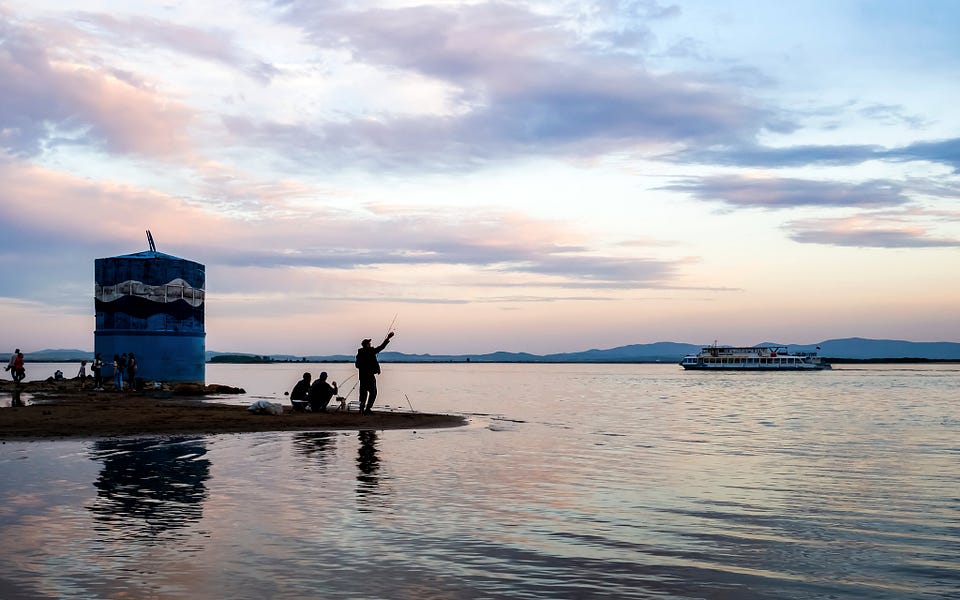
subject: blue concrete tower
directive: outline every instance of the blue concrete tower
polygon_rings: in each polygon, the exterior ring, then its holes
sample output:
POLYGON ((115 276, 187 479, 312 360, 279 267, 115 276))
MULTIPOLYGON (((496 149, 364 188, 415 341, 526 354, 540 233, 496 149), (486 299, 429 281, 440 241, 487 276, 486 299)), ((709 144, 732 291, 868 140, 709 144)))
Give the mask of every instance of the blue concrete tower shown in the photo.
POLYGON ((96 309, 95 352, 100 353, 105 364, 104 376, 112 373, 112 359, 115 354, 134 353, 137 361, 137 377, 149 381, 205 383, 205 332, 204 327, 205 265, 155 251, 152 237, 147 231, 150 251, 95 260, 95 303, 96 309))

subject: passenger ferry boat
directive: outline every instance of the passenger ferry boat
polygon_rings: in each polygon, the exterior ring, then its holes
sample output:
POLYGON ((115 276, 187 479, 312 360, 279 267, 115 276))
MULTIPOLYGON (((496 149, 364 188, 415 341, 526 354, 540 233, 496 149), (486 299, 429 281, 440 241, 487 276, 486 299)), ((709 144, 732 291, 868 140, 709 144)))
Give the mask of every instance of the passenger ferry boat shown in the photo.
POLYGON ((822 370, 832 368, 829 364, 823 362, 816 352, 789 352, 787 346, 723 347, 714 345, 702 348, 699 353, 685 356, 679 364, 685 369, 698 370, 759 370, 763 371, 800 370, 822 370))

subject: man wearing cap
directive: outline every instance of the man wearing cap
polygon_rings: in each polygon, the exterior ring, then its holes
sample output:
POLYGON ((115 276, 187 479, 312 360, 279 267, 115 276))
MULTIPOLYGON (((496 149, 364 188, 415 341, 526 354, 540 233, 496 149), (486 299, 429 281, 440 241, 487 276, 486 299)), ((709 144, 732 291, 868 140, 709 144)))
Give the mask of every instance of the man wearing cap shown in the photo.
POLYGON ((380 374, 380 366, 376 355, 385 348, 395 333, 390 332, 379 346, 371 347, 372 340, 368 338, 363 340, 356 356, 355 365, 359 372, 359 413, 370 414, 377 395, 376 375, 380 374))
POLYGON ((326 412, 326 408, 332 398, 338 391, 336 382, 327 383, 328 374, 325 372, 321 372, 318 378, 310 387, 308 396, 311 410, 313 412, 326 412))

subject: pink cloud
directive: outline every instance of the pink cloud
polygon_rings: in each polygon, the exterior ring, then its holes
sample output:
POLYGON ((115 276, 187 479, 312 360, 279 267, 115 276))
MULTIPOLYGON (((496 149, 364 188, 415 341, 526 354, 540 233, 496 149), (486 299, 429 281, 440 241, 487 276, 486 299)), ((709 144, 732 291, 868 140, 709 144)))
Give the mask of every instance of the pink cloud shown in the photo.
POLYGON ((842 218, 830 218, 799 220, 790 222, 784 226, 793 240, 803 243, 813 243, 853 247, 906 248, 937 247, 953 247, 960 246, 960 239, 936 236, 927 224, 914 220, 919 216, 935 216, 938 211, 931 215, 911 209, 900 213, 888 212, 856 215, 842 218))
POLYGON ((244 211, 216 202, 201 203, 113 181, 96 181, 21 163, 0 161, 0 176, 5 182, 0 220, 18 228, 21 243, 46 243, 46 256, 57 251, 99 254, 114 252, 118 244, 143 243, 145 228, 154 232, 160 250, 211 263, 239 268, 320 269, 351 270, 374 267, 393 270, 415 266, 456 266, 516 278, 544 280, 558 287, 661 287, 673 280, 683 261, 605 255, 592 249, 590 233, 558 222, 533 218, 513 211, 418 208, 372 205, 370 218, 358 218, 357 213, 332 210, 316 202, 297 204, 282 201, 284 191, 306 197, 310 190, 301 184, 273 182, 248 181, 250 205, 244 211))
POLYGON ((145 225, 166 229, 185 239, 192 239, 190 231, 220 231, 227 218, 201 209, 182 200, 154 191, 105 180, 93 181, 70 174, 12 161, 0 161, 0 178, 4 183, 0 196, 0 217, 22 230, 31 232, 31 236, 39 236, 41 232, 56 232, 59 240, 64 234, 73 239, 93 239, 104 236, 108 232, 111 239, 121 239, 136 232, 136 237, 141 237, 145 225))
POLYGON ((90 145, 119 153, 131 153, 166 159, 190 152, 190 141, 186 132, 195 115, 186 106, 129 77, 121 77, 96 64, 85 63, 80 55, 68 48, 51 46, 49 40, 69 40, 70 34, 60 31, 44 31, 7 21, 0 28, 5 43, 0 47, 0 79, 3 83, 3 92, 0 96, 0 144, 21 155, 35 154, 46 146, 63 143, 90 145))

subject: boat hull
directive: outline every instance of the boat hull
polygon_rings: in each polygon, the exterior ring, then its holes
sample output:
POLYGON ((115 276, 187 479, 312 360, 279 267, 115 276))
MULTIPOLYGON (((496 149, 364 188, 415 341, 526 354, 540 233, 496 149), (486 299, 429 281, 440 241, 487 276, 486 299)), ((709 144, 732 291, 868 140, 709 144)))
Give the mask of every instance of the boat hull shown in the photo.
POLYGON ((829 370, 832 368, 829 364, 793 366, 745 366, 725 365, 721 366, 711 365, 702 365, 680 364, 686 370, 700 370, 711 371, 715 370, 734 371, 811 371, 829 370))

